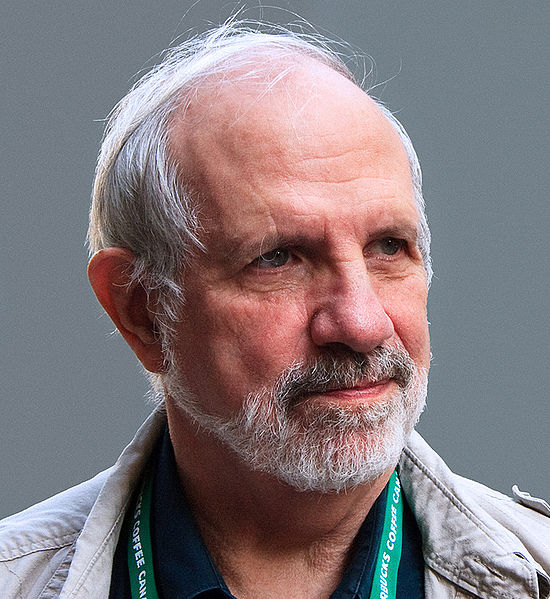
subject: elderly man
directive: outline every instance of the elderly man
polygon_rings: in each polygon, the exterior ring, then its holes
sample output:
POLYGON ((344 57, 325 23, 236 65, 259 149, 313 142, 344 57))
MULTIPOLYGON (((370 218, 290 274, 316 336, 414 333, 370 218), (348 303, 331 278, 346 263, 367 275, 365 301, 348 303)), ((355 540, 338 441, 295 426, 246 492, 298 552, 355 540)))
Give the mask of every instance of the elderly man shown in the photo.
POLYGON ((424 214, 419 166, 409 138, 391 114, 360 89, 342 62, 325 47, 288 33, 264 34, 227 26, 177 48, 124 98, 112 115, 100 155, 91 214, 89 275, 95 294, 151 377, 160 405, 113 467, 90 481, 3 522, 0 535, 2 597, 182 597, 291 598, 544 597, 550 592, 550 524, 548 504, 518 493, 517 502, 453 474, 413 430, 424 404, 430 355, 426 302, 430 275, 429 234, 424 214))

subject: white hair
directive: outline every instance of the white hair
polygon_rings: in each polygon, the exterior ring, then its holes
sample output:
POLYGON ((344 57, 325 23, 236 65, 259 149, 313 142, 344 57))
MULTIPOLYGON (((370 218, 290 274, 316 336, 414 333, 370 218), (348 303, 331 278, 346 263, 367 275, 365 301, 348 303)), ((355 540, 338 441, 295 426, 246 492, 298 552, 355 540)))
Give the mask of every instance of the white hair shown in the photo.
MULTIPOLYGON (((243 22, 230 22, 169 50, 162 61, 138 81, 128 94, 116 105, 110 116, 99 155, 93 191, 88 240, 91 254, 105 247, 122 247, 130 250, 136 258, 130 280, 139 280, 147 292, 156 291, 159 329, 166 332, 176 319, 178 306, 183 299, 185 268, 193 252, 202 247, 198 235, 200 224, 191 191, 169 152, 170 128, 175 111, 183 110, 209 77, 231 73, 231 77, 265 77, 265 60, 258 60, 258 56, 276 57, 291 65, 305 58, 313 59, 333 69, 348 79, 359 85, 343 58, 330 47, 330 42, 318 36, 272 26, 267 32, 243 22)), ((382 111, 398 132, 407 153, 419 218, 418 245, 424 261, 428 282, 431 278, 430 235, 425 215, 420 165, 410 139, 402 126, 388 109, 375 100, 382 111)))
POLYGON ((376 479, 395 466, 425 405, 427 390, 427 369, 418 367, 401 344, 395 347, 379 347, 365 355, 350 351, 322 355, 311 364, 294 363, 273 382, 248 396, 238 411, 227 417, 209 413, 183 383, 176 363, 167 377, 166 384, 171 398, 180 410, 205 432, 212 435, 230 449, 251 469, 268 473, 299 491, 339 492, 376 479), (376 381, 391 379, 398 385, 393 395, 368 404, 348 405, 327 402, 319 405, 310 396, 344 385, 353 386, 365 379, 376 381))

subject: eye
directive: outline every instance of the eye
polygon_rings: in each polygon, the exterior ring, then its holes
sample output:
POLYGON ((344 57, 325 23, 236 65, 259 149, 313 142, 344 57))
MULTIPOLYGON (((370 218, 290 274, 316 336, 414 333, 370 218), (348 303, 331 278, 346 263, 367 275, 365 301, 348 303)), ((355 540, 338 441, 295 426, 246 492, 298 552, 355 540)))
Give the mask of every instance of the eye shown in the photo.
POLYGON ((391 237, 387 237, 377 241, 372 245, 372 249, 374 253, 380 253, 385 255, 392 256, 398 253, 399 251, 404 249, 406 245, 406 240, 391 237))
POLYGON ((264 269, 279 268, 285 265, 290 260, 290 253, 288 249, 282 248, 278 248, 262 254, 251 263, 251 266, 264 269))

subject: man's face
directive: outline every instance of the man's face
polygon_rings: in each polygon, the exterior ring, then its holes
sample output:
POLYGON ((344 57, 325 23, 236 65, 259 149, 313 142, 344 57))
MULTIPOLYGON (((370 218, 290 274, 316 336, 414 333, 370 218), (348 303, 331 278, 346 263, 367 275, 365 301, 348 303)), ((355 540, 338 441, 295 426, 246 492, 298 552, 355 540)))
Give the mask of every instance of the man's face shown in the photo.
MULTIPOLYGON (((363 92, 339 75, 321 65, 309 64, 307 70, 299 67, 260 97, 258 85, 232 82, 202 98, 200 113, 192 104, 185 118, 176 122, 171 150, 185 172, 192 173, 193 187, 199 191, 199 207, 205 253, 198 253, 184 272, 185 303, 175 330, 173 349, 177 368, 176 401, 192 396, 198 409, 221 423, 236 419, 247 400, 262 404, 274 401, 270 390, 293 370, 310 369, 316 361, 356 363, 381 351, 397 352, 413 369, 407 395, 423 395, 425 374, 429 364, 429 341, 426 315, 427 281, 417 242, 418 219, 406 153, 395 130, 363 92)), ((405 384, 391 367, 359 370, 351 365, 351 373, 325 385, 304 386, 290 401, 296 434, 305 433, 322 414, 345 413, 354 415, 399 403, 405 384)), ((419 406, 414 406, 406 417, 415 420, 419 406)), ((381 427, 377 434, 395 435, 381 427)), ((365 442, 373 444, 372 434, 365 442)))

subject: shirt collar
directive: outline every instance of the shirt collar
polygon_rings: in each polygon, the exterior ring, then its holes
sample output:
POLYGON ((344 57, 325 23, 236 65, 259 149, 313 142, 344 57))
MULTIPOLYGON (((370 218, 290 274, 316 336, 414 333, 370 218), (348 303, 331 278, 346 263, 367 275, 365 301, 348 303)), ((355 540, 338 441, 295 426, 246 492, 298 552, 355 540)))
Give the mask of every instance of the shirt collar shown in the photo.
POLYGON ((369 599, 370 592, 378 549, 382 533, 384 520, 384 512, 387 494, 387 486, 378 497, 361 526, 354 542, 355 547, 352 560, 348 566, 339 585, 332 595, 330 599, 342 599, 346 598, 361 599, 369 599))
POLYGON ((192 515, 183 489, 179 482, 174 454, 168 430, 166 429, 157 454, 154 486, 153 490, 152 515, 155 568, 157 583, 161 596, 182 599, 194 599, 207 591, 218 590, 221 595, 231 596, 204 543, 197 525, 192 515))
MULTIPOLYGON (((155 567, 157 582, 161 596, 182 599, 197 599, 205 592, 218 590, 219 596, 232 597, 221 575, 217 569, 205 545, 191 511, 184 491, 179 481, 174 453, 167 428, 156 456, 152 519, 155 567)), ((355 546, 353 557, 331 599, 368 599, 383 525, 387 488, 385 488, 378 498, 365 519, 354 542, 355 546)))

